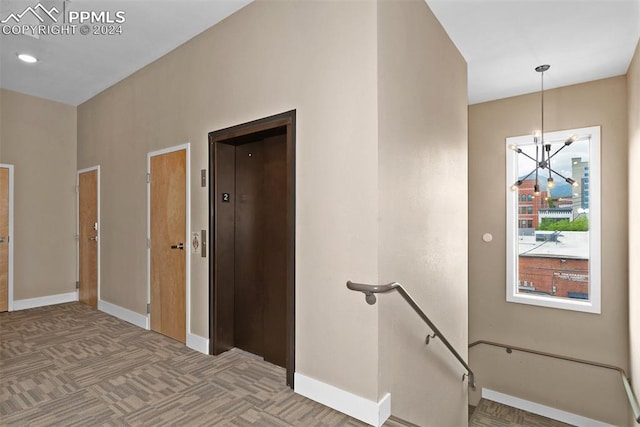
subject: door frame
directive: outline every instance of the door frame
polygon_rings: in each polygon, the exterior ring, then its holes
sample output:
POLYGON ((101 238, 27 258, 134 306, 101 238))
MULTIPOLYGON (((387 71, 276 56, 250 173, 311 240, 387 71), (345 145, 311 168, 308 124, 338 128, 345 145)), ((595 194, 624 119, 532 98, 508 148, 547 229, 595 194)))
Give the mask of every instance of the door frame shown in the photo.
POLYGON ((0 168, 7 168, 9 172, 9 199, 8 238, 8 296, 7 294, 8 308, 7 306, 9 312, 13 311, 13 299, 14 291, 13 287, 14 277, 14 232, 14 165, 0 163, 0 168))
MULTIPOLYGON (((149 178, 151 171, 151 158, 157 156, 183 150, 186 150, 185 177, 185 232, 184 237, 185 251, 185 317, 186 315, 185 324, 186 328, 185 335, 185 345, 189 346, 192 340, 191 335, 191 252, 190 246, 191 214, 191 182, 190 143, 187 143, 158 150, 147 153, 146 175, 147 199, 146 219, 147 223, 146 235, 147 269, 146 273, 147 287, 147 307, 150 307, 151 283, 151 247, 150 243, 151 235, 151 183, 149 178)), ((150 319, 150 310, 147 309, 146 320, 146 329, 150 330, 151 326, 150 319)))
MULTIPOLYGON (((101 274, 101 264, 100 260, 101 248, 101 227, 100 208, 101 204, 100 199, 100 165, 90 167, 78 170, 76 174, 76 283, 79 284, 79 268, 80 264, 79 241, 80 233, 79 226, 80 217, 79 182, 80 174, 93 171, 96 171, 97 177, 97 186, 96 190, 97 202, 97 220, 98 224, 97 235, 97 282, 96 286, 97 300, 98 307, 100 306, 101 300, 100 294, 101 274)), ((76 300, 79 300, 79 287, 76 290, 76 300)))
POLYGON ((216 203, 218 190, 216 180, 216 144, 263 131, 282 127, 286 127, 287 191, 287 207, 286 212, 287 234, 287 241, 286 310, 287 335, 286 340, 286 382, 289 387, 294 388, 295 356, 295 231, 296 227, 295 204, 295 197, 296 193, 295 180, 296 171, 295 162, 296 110, 290 110, 279 114, 214 131, 209 133, 209 222, 210 243, 209 260, 209 354, 216 354, 216 336, 215 299, 217 286, 215 273, 216 259, 216 234, 217 228, 216 203))

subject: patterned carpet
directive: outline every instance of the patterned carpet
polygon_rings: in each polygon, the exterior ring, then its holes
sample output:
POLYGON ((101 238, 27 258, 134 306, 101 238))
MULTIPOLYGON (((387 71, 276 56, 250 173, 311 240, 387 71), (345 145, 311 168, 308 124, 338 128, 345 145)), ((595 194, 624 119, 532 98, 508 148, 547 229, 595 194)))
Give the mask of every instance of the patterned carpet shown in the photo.
MULTIPOLYGON (((240 350, 233 350, 217 357, 208 356, 189 349, 182 344, 158 334, 137 327, 78 303, 72 303, 0 314, 0 425, 121 426, 155 426, 168 425, 191 426, 365 426, 361 422, 296 394, 286 386, 284 370, 240 350)), ((387 426, 400 425, 392 421, 387 426)))
MULTIPOLYGON (((284 369, 265 362, 257 356, 235 349, 216 357, 204 355, 162 335, 147 331, 79 303, 71 303, 0 314, 0 425, 9 426, 239 426, 366 426, 361 422, 294 393, 286 386, 284 369)), ((487 401, 482 400, 470 420, 470 426, 520 426, 553 427, 566 425, 487 401)), ((385 423, 385 427, 415 426, 393 417, 385 423)))

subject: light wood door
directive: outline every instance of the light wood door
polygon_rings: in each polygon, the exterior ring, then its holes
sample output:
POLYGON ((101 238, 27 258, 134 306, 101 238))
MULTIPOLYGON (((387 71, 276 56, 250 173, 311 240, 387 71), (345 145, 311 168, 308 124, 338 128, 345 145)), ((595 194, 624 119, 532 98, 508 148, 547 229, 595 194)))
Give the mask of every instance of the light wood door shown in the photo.
POLYGON ((78 179, 79 193, 79 301, 97 309, 98 264, 98 177, 97 169, 85 172, 79 173, 78 179))
POLYGON ((8 295, 9 261, 9 168, 0 168, 0 312, 8 311, 8 295))
POLYGON ((150 317, 151 329, 182 342, 186 342, 186 266, 185 253, 187 242, 185 242, 186 226, 186 150, 180 150, 155 156, 150 158, 150 306, 150 317))

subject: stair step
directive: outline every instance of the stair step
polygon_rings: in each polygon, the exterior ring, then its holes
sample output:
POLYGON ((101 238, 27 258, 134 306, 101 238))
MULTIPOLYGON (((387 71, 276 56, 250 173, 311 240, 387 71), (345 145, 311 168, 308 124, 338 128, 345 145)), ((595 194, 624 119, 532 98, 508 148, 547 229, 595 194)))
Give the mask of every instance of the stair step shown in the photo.
POLYGON ((383 426, 386 427, 421 427, 417 425, 397 417, 393 416, 391 416, 384 424, 383 426))
POLYGON ((476 408, 476 406, 468 405, 468 419, 470 420, 476 408))
POLYGON ((534 414, 486 399, 481 399, 474 411, 469 420, 469 427, 506 427, 517 426, 540 427, 571 427, 571 425, 534 414))

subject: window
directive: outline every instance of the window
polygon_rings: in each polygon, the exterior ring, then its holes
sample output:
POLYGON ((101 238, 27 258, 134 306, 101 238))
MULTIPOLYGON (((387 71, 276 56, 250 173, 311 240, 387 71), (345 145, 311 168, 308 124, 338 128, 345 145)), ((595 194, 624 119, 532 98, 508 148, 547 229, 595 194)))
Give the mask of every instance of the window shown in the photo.
POLYGON ((595 313, 600 313, 601 280, 600 275, 600 126, 545 133, 543 138, 545 146, 550 145, 549 152, 538 145, 538 155, 533 136, 507 137, 507 301, 511 302, 595 313), (537 175, 540 194, 531 195, 536 180, 536 157, 539 161, 537 175), (533 206, 521 206, 524 194, 533 206), (519 183, 514 190, 509 189, 515 182, 519 183), (540 159, 545 151, 545 160, 540 159))

